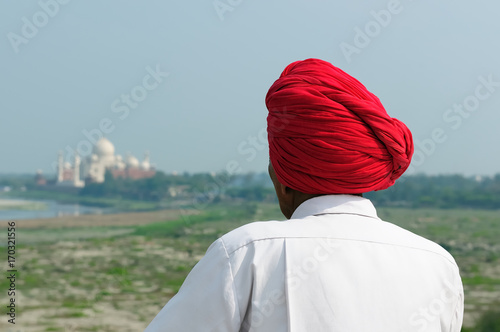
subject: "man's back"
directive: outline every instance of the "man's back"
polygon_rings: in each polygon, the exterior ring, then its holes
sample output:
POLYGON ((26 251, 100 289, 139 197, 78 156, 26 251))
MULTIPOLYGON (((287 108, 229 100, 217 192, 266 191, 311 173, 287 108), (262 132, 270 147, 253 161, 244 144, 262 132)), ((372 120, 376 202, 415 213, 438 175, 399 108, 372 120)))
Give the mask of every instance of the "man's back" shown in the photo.
POLYGON ((435 331, 460 332, 463 315, 463 290, 457 265, 449 253, 434 243, 379 219, 371 202, 360 197, 363 193, 387 189, 409 168, 414 149, 411 131, 403 122, 389 116, 380 100, 356 79, 328 62, 318 59, 307 59, 289 64, 270 88, 266 96, 269 161, 268 169, 282 214, 290 221, 252 223, 231 232, 214 242, 203 259, 195 266, 178 293, 162 310, 146 331, 258 331, 262 332, 375 331, 435 331))
POLYGON ((178 294, 164 308, 150 326, 151 330, 174 331, 425 331, 460 331, 463 308, 463 292, 458 269, 451 255, 438 245, 389 223, 380 221, 370 200, 350 195, 328 195, 313 198, 302 203, 295 211, 290 220, 252 223, 226 234, 212 245, 207 254, 193 270, 178 294))

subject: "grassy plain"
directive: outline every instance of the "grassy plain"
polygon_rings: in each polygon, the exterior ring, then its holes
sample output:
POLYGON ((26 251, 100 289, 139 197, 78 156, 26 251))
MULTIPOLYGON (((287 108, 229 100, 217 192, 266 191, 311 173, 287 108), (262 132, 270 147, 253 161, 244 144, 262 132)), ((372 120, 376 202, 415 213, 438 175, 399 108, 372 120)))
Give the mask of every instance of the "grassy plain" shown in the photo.
MULTIPOLYGON (((15 328, 7 323, 6 315, 1 311, 0 331, 142 331, 161 308, 178 290, 186 275, 214 240, 231 229, 255 220, 282 219, 278 206, 265 204, 246 204, 233 206, 215 205, 198 214, 191 211, 164 211, 78 218, 72 217, 49 220, 17 221, 16 239, 17 243, 16 261, 18 272, 16 300, 18 314, 15 328)), ((380 217, 438 242, 452 253, 460 266, 466 294, 465 326, 471 329, 481 313, 498 307, 500 293, 500 212, 480 210, 382 209, 378 210, 380 217)), ((0 303, 6 303, 7 278, 0 280, 0 303)), ((0 245, 5 246, 6 238, 5 222, 1 222, 0 245)))

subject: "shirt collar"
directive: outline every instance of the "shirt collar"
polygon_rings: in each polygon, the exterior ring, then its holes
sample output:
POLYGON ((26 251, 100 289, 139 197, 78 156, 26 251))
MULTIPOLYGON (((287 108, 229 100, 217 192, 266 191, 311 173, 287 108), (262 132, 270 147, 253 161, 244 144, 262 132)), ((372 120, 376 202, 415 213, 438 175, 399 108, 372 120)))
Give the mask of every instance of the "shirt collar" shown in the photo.
POLYGON ((301 219, 308 216, 326 214, 350 214, 361 215, 374 218, 379 219, 377 215, 376 210, 370 200, 356 195, 325 195, 323 196, 318 196, 305 201, 296 209, 292 215, 291 219, 301 219))

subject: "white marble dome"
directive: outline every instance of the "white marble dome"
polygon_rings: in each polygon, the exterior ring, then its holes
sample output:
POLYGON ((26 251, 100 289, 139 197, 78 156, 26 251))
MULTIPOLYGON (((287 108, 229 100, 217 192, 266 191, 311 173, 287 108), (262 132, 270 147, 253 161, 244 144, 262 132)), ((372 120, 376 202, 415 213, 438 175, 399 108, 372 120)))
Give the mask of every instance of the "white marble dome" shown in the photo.
POLYGON ((141 169, 146 170, 150 170, 151 166, 149 161, 148 160, 144 160, 141 164, 141 169))
POLYGON ((107 138, 103 137, 97 141, 93 149, 93 154, 95 154, 99 157, 103 157, 114 156, 115 151, 115 147, 114 146, 107 138))
POLYGON ((138 168, 140 164, 137 158, 131 155, 128 155, 126 161, 127 166, 131 168, 138 168))

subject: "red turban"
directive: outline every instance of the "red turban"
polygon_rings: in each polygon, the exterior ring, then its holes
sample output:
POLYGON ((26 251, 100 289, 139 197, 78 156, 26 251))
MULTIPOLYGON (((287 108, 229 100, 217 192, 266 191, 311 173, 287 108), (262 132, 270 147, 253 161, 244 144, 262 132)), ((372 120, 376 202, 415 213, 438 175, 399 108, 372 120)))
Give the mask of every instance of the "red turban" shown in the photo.
POLYGON ((394 184, 395 180, 401 176, 408 167, 413 153, 413 144, 411 132, 402 122, 389 116, 378 98, 370 92, 356 79, 329 63, 318 59, 308 59, 295 62, 287 66, 279 78, 271 87, 266 97, 266 105, 269 111, 268 118, 268 137, 271 162, 280 183, 301 192, 311 194, 353 194, 385 189, 394 184))

